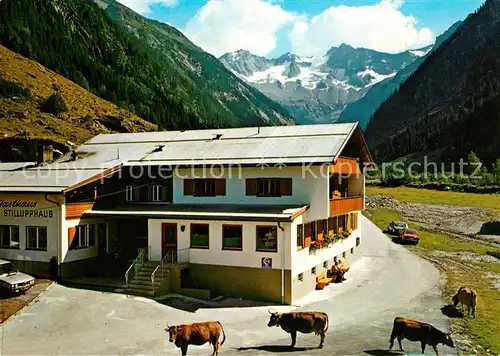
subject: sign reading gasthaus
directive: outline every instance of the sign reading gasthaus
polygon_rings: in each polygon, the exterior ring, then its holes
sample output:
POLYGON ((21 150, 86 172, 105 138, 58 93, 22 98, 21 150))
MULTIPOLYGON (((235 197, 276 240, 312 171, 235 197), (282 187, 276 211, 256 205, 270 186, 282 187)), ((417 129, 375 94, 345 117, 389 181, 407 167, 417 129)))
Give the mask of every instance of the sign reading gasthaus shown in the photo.
POLYGON ((2 215, 3 217, 38 218, 43 218, 45 219, 54 217, 54 213, 52 210, 44 209, 37 209, 38 203, 35 201, 7 200, 0 199, 0 209, 3 209, 2 215))

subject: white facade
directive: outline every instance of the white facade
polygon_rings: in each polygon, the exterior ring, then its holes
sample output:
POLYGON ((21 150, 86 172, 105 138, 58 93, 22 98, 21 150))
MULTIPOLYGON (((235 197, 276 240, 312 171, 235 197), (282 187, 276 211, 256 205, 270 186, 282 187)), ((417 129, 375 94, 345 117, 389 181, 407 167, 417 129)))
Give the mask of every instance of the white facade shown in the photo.
POLYGON ((229 169, 225 168, 219 173, 216 168, 211 172, 208 168, 205 172, 201 169, 178 169, 179 174, 174 174, 173 181, 173 203, 178 204, 247 204, 270 205, 295 205, 300 206, 306 204, 311 205, 304 215, 307 220, 323 219, 328 217, 328 186, 329 182, 327 178, 328 171, 324 172, 326 166, 298 167, 274 168, 276 167, 253 168, 249 167, 229 169), (251 178, 292 178, 292 196, 269 197, 247 196, 246 191, 245 180, 251 178), (183 196, 183 180, 191 178, 215 178, 226 179, 226 194, 222 196, 203 197, 183 196))
POLYGON ((0 247, 0 258, 12 260, 28 261, 49 263, 50 258, 58 256, 63 217, 60 206, 62 202, 61 197, 49 195, 47 200, 45 194, 0 194, 0 225, 7 226, 16 226, 19 232, 19 245, 15 248, 0 247), (45 228, 47 233, 47 240, 46 247, 41 247, 35 248, 28 246, 27 232, 29 227, 36 227, 45 228))
POLYGON ((291 243, 290 235, 291 223, 281 223, 280 226, 285 230, 283 231, 279 228, 277 223, 263 222, 208 221, 166 220, 149 220, 149 241, 152 251, 152 259, 157 260, 161 259, 162 223, 177 223, 178 250, 184 250, 189 249, 189 262, 191 263, 254 268, 261 268, 262 258, 272 258, 272 269, 291 269, 291 243), (257 251, 256 240, 256 230, 257 226, 276 226, 278 246, 277 252, 269 252, 257 251), (243 226, 242 250, 224 250, 222 246, 222 228, 224 224, 232 225, 237 224, 243 226), (209 224, 209 249, 197 248, 190 248, 190 224, 209 224), (183 225, 185 228, 184 232, 180 231, 183 225))

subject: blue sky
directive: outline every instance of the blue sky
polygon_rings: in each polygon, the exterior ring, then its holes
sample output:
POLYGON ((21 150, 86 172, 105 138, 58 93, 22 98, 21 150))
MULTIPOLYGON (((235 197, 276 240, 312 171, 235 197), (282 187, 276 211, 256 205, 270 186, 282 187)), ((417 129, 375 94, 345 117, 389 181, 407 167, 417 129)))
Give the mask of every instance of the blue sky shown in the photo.
POLYGON ((476 10, 485 0, 444 0, 440 1, 416 0, 234 0, 118 0, 144 16, 168 23, 183 31, 189 38, 209 52, 217 56, 238 49, 246 49, 256 54, 268 57, 274 57, 289 51, 302 55, 313 55, 325 53, 330 47, 345 43, 358 47, 364 47, 389 52, 397 52, 410 48, 417 48, 432 43, 435 37, 443 32, 457 21, 465 19, 468 14, 476 10))

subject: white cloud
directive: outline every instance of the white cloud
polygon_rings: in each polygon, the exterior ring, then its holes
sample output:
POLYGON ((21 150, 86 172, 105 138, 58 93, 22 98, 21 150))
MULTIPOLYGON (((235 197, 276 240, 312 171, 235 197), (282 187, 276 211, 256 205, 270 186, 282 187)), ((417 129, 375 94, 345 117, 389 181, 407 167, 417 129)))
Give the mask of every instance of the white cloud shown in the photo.
POLYGON ((323 54, 331 47, 346 43, 355 47, 363 47, 386 52, 400 52, 410 48, 418 48, 434 42, 434 36, 428 28, 417 29, 417 19, 411 16, 407 16, 400 11, 404 0, 383 0, 377 4, 365 6, 334 6, 330 7, 320 14, 311 18, 297 20, 289 36, 294 52, 302 55, 323 54))
POLYGON ((147 14, 151 13, 152 9, 151 10, 151 5, 158 4, 169 7, 174 7, 178 5, 178 0, 116 0, 119 2, 128 7, 134 11, 140 14, 147 14))
POLYGON ((217 56, 240 49, 245 49, 257 55, 266 55, 276 47, 276 33, 285 24, 294 21, 294 15, 285 11, 281 7, 262 0, 244 0, 240 1, 230 0, 209 0, 187 24, 185 32, 192 41, 207 51, 217 56))

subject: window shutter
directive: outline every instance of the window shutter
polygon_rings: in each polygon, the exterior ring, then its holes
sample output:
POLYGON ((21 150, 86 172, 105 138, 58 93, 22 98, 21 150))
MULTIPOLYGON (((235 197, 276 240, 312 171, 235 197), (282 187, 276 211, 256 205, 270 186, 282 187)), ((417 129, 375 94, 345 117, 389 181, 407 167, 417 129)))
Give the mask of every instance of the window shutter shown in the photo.
POLYGON ((76 229, 75 227, 71 227, 69 228, 68 229, 68 248, 70 248, 76 235, 76 229))
POLYGON ((226 194, 226 180, 224 179, 215 179, 215 195, 218 196, 225 196, 226 194))
POLYGON ((354 218, 354 229, 357 230, 358 228, 358 213, 355 213, 354 218))
POLYGON ((311 242, 311 223, 307 223, 305 224, 304 225, 304 247, 306 248, 310 246, 311 242))
POLYGON ((160 198, 163 202, 167 201, 167 186, 163 185, 161 187, 161 198, 160 198))
POLYGON ((292 194, 292 178, 282 178, 281 181, 281 195, 284 196, 291 196, 292 194))
POLYGON ((328 233, 329 235, 333 235, 334 233, 334 219, 335 218, 332 217, 328 218, 328 233))
POLYGON ((194 194, 194 180, 192 179, 184 179, 184 195, 187 196, 193 196, 194 194))
POLYGON ((246 179, 246 195, 249 196, 256 196, 257 194, 257 179, 253 178, 251 179, 246 179))
POLYGON ((324 234, 323 236, 324 226, 324 220, 318 220, 317 223, 317 240, 323 240, 324 234))

